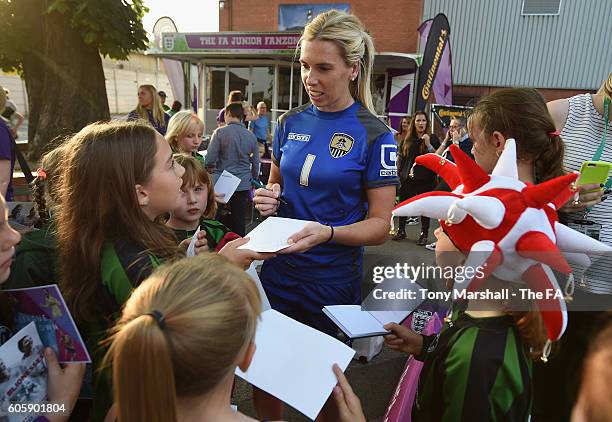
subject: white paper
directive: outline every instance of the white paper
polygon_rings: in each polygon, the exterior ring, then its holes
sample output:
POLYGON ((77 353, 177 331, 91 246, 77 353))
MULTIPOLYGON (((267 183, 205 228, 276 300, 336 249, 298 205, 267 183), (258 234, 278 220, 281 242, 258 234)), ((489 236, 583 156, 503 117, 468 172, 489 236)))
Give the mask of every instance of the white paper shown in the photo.
POLYGON ((334 338, 294 320, 272 309, 261 314, 255 338, 257 348, 250 366, 245 373, 236 368, 236 374, 248 382, 287 403, 314 421, 338 381, 331 367, 336 362, 344 372, 354 354, 354 350, 334 338))
POLYGON ((261 299, 261 307, 262 305, 261 311, 263 312, 271 309, 271 306, 264 290, 258 274, 256 269, 257 263, 261 263, 263 261, 253 261, 250 266, 246 271, 246 272, 251 278, 255 283, 258 289, 261 299))
POLYGON ((220 194, 224 194, 223 203, 228 203, 233 194, 236 190, 241 181, 241 179, 235 176, 226 170, 225 169, 219 177, 214 186, 214 192, 220 194))
POLYGON ((191 240, 187 250, 186 255, 187 257, 191 257, 195 256, 196 241, 198 240, 198 235, 200 231, 200 227, 199 225, 191 240))
POLYGON ((286 242, 290 236, 303 229, 306 224, 310 223, 310 221, 301 220, 278 217, 269 217, 247 234, 249 241, 238 249, 249 249, 258 252, 277 252, 292 245, 286 242))

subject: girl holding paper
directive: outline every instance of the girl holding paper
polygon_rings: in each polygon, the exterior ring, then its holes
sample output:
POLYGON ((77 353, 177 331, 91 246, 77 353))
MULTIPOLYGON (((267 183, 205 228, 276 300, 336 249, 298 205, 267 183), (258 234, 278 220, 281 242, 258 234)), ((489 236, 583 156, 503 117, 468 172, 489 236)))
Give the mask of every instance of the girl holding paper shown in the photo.
MULTIPOLYGON (((359 304, 361 299, 363 245, 383 244, 388 234, 398 180, 396 166, 397 145, 390 129, 375 116, 370 88, 374 51, 372 39, 356 16, 334 10, 319 15, 306 26, 299 44, 302 81, 311 101, 282 115, 277 121, 273 143, 273 162, 267 189, 256 190, 254 201, 262 216, 277 214, 282 217, 314 221, 288 239, 294 244, 263 265, 261 279, 273 308, 299 321, 332 335, 337 334, 337 327, 321 312, 324 305, 359 304), (278 198, 282 196, 286 202, 281 204, 278 198)), ((261 418, 279 419, 283 416, 280 402, 257 391, 253 397, 261 418)), ((328 416, 335 421, 332 411, 328 416)))
POLYGON ((215 198, 215 194, 211 178, 207 171, 202 167, 196 158, 183 154, 174 154, 175 160, 185 168, 179 201, 179 206, 172 211, 166 225, 174 230, 178 241, 190 239, 200 226, 199 238, 196 242, 196 253, 203 251, 220 251, 226 243, 239 237, 236 233, 231 232, 224 224, 214 219, 217 208, 215 198))
MULTIPOLYGON (((108 420, 131 421, 156 421, 173 422, 199 420, 222 421, 256 421, 230 407, 234 374, 237 367, 244 371, 248 370, 256 349, 254 340, 261 304, 257 287, 248 276, 224 258, 212 253, 177 262, 161 269, 144 282, 129 299, 111 338, 112 342, 106 360, 113 367, 114 405, 108 420)), ((341 412, 340 422, 365 421, 359 401, 339 368, 334 368, 340 385, 333 391, 341 412)))
MULTIPOLYGON (((179 258, 181 254, 172 230, 159 222, 158 218, 178 206, 184 168, 174 160, 171 149, 165 139, 147 124, 136 122, 112 122, 89 124, 68 141, 65 159, 65 169, 60 190, 61 201, 57 218, 62 292, 75 319, 86 328, 86 339, 96 368, 101 362, 96 358, 100 340, 133 290, 161 263, 179 258)), ((107 412, 110 403, 110 388, 103 372, 95 372, 94 420, 107 412)), ((246 240, 238 239, 225 246, 223 253, 230 255, 240 264, 245 258, 260 259, 260 255, 252 251, 236 249, 246 240)))

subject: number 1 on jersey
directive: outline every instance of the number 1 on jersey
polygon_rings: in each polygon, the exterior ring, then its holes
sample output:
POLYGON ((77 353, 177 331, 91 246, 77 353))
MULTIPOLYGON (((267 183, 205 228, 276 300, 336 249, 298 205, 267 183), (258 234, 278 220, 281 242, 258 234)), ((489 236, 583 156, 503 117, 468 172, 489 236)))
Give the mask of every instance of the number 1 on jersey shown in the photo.
POLYGON ((300 185, 307 187, 308 185, 308 181, 311 170, 314 162, 316 158, 316 155, 310 154, 308 154, 305 159, 301 172, 300 177, 300 185))

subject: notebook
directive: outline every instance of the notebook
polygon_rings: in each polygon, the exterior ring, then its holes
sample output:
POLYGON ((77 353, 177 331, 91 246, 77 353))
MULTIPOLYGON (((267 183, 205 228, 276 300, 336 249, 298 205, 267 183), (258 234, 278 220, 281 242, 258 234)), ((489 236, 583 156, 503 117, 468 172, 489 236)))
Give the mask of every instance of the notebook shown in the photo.
MULTIPOLYGON (((401 309, 389 310, 366 310, 362 309, 362 305, 337 305, 325 306, 322 310, 348 337, 352 339, 385 335, 389 332, 382 327, 391 322, 401 324, 424 300, 422 293, 423 288, 418 283, 406 282, 404 290, 414 292, 414 299, 404 298, 401 302, 401 309)), ((372 303, 375 288, 363 302, 372 303)))

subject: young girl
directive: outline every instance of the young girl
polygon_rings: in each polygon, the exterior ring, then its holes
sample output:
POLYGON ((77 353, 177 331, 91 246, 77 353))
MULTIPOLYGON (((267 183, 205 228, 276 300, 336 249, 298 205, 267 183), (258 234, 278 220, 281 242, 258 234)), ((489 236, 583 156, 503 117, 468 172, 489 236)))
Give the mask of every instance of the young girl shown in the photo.
POLYGON ((245 273, 217 254, 206 254, 195 258, 186 259, 159 270, 140 287, 129 300, 116 327, 107 359, 112 364, 115 403, 120 421, 164 421, 211 420, 236 421, 248 419, 243 415, 233 411, 230 406, 231 392, 235 368, 248 369, 255 349, 253 341, 260 305, 259 295, 255 285, 245 273))
MULTIPOLYGON (((510 89, 499 91, 483 99, 474 109, 470 121, 470 136, 474 141, 474 156, 480 168, 457 146, 450 146, 457 165, 459 177, 448 177, 455 167, 438 156, 432 156, 429 162, 419 159, 421 163, 437 170, 454 190, 452 194, 425 194, 400 205, 403 215, 423 214, 441 219, 442 228, 437 230, 436 260, 439 266, 461 266, 466 257, 456 260, 456 253, 472 256, 468 241, 478 240, 483 253, 494 243, 495 248, 490 252, 496 259, 484 261, 489 267, 484 286, 492 293, 511 289, 510 284, 522 280, 532 289, 555 284, 546 271, 536 267, 537 259, 545 259, 557 251, 554 243, 570 245, 575 253, 590 248, 601 251, 607 250, 604 245, 558 224, 555 211, 573 194, 568 184, 575 175, 562 176, 563 145, 546 110, 545 103, 537 91, 529 89, 510 89), (455 199, 457 192, 475 195, 478 191, 490 196, 487 204, 461 205, 471 211, 465 215, 455 199), (485 226, 473 222, 485 214, 495 215, 494 220, 500 222, 485 226), (505 197, 508 187, 523 185, 521 192, 505 197), (436 209, 437 197, 446 196, 448 207, 436 209), (532 251, 551 251, 537 254, 530 262, 526 257, 526 248, 532 251), (505 199, 502 210, 490 197, 505 199), (545 188, 529 185, 549 180, 545 188), (493 272, 497 266, 504 266, 504 272, 493 272), (504 175, 501 185, 494 181, 504 175)), ((531 411, 532 393, 532 358, 545 357, 547 340, 558 340, 565 328, 567 315, 563 301, 537 302, 541 312, 517 309, 510 301, 495 300, 461 303, 440 336, 423 337, 395 323, 385 327, 394 332, 385 339, 391 347, 420 356, 425 362, 412 411, 413 420, 528 420, 531 411)), ((551 266, 561 265, 565 273, 572 271, 559 253, 551 266)))
POLYGON ((196 114, 191 111, 185 110, 176 113, 170 120, 166 137, 167 141, 174 152, 188 154, 194 156, 204 167, 204 160, 202 156, 197 153, 202 140, 204 129, 204 123, 200 120, 196 114))
POLYGON ((61 201, 58 208, 57 229, 60 271, 60 287, 72 314, 80 325, 93 360, 94 389, 93 420, 100 420, 110 405, 110 391, 108 381, 97 370, 101 360, 98 354, 98 343, 133 289, 163 261, 170 261, 178 257, 179 251, 172 231, 156 221, 157 217, 177 207, 184 169, 174 162, 169 145, 162 136, 144 122, 112 122, 89 124, 67 142, 64 160, 64 171, 59 190, 61 201))
POLYGON ((224 225, 214 219, 216 208, 215 196, 211 177, 208 173, 193 156, 182 154, 175 154, 175 161, 185 168, 180 197, 180 205, 170 213, 170 217, 166 223, 167 226, 173 229, 179 241, 191 238, 199 226, 205 233, 208 249, 217 251, 221 250, 226 243, 240 237, 232 232, 224 225))
MULTIPOLYGON (((38 417, 37 421, 61 422, 67 420, 76 402, 85 368, 85 364, 71 364, 61 368, 52 349, 48 348, 45 352, 46 364, 48 371, 48 398, 50 402, 64 405, 64 411, 56 414, 47 414, 43 417, 38 417)), ((0 285, 1 287, 10 275, 12 258, 15 251, 15 247, 21 239, 19 233, 12 229, 8 223, 8 212, 4 198, 0 194, 0 285)), ((12 305, 6 294, 0 291, 0 346, 11 337, 13 324, 12 305)), ((8 410, 4 406, 8 404, 2 399, 5 393, 4 388, 10 385, 3 385, 0 389, 0 416, 4 416, 8 410)), ((2 372, 0 376, 0 386, 5 381, 7 369, 2 362, 1 368, 2 372)))
MULTIPOLYGON (((162 262, 178 259, 179 251, 173 231, 157 221, 158 217, 169 212, 178 206, 184 168, 174 160, 171 149, 165 139, 150 126, 139 122, 92 123, 72 137, 66 146, 65 169, 60 190, 61 201, 57 220, 61 278, 60 286, 73 315, 83 328, 95 370, 100 362, 96 353, 99 341, 133 290, 162 262)), ((103 384, 104 373, 95 372, 93 419, 100 419, 106 412, 110 404, 110 387, 103 384)), ((260 254, 235 248, 247 242, 241 239, 226 245, 226 252, 234 256, 233 261, 243 265, 245 261, 260 259, 260 254)))
POLYGON ((34 182, 33 194, 38 215, 37 230, 29 231, 23 235, 22 240, 16 248, 15 260, 12 267, 11 275, 7 283, 7 288, 23 288, 43 285, 54 284, 58 283, 57 268, 57 242, 55 231, 54 215, 60 199, 57 193, 65 151, 65 146, 61 145, 44 155, 41 162, 41 167, 34 182))
MULTIPOLYGON (((119 422, 132 421, 168 422, 187 421, 255 421, 245 415, 231 409, 230 402, 235 369, 247 370, 255 352, 254 336, 260 309, 260 299, 256 286, 245 273, 217 254, 204 254, 161 268, 140 286, 129 299, 111 338, 111 345, 106 360, 113 365, 114 410, 119 422)), ((333 368, 341 383, 333 393, 341 410, 341 422, 365 421, 357 398, 339 369, 333 368)))

